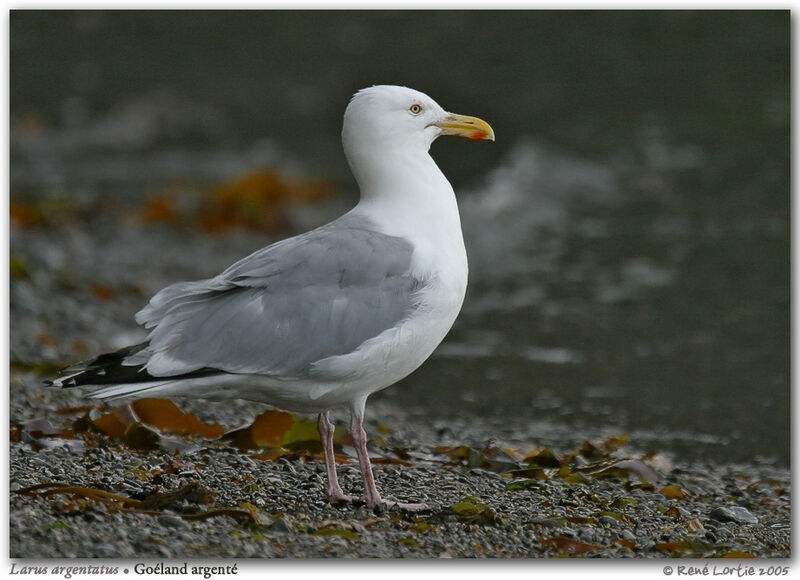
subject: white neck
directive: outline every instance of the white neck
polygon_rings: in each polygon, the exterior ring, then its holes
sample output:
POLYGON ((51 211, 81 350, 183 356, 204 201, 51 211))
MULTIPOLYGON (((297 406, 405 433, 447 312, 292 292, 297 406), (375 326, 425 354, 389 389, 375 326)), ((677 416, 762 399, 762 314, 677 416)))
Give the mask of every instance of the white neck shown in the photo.
POLYGON ((466 285, 467 264, 456 198, 450 183, 426 151, 410 151, 406 150, 351 159, 351 167, 361 190, 361 200, 352 211, 368 217, 375 223, 382 233, 407 238, 415 247, 415 265, 420 273, 429 273, 447 268, 466 285))
POLYGON ((460 225, 454 192, 446 178, 427 152, 396 151, 389 154, 352 160, 351 167, 360 189, 360 201, 357 208, 361 212, 369 214, 387 228, 395 230, 401 235, 420 229, 433 229, 437 227, 456 227, 460 235, 460 225), (407 227, 410 231, 403 232, 407 227))

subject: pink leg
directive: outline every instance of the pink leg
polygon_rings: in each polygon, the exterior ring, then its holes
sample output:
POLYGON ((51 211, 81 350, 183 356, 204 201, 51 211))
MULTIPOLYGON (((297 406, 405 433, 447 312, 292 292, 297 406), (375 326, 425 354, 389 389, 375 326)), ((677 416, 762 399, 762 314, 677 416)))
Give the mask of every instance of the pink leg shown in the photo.
POLYGON ((362 473, 364 484, 365 501, 368 508, 373 508, 382 504, 389 507, 396 506, 411 511, 422 511, 430 509, 428 505, 423 503, 403 503, 382 499, 376 487, 367 448, 367 438, 366 433, 363 427, 363 422, 361 414, 354 410, 351 415, 351 422, 350 429, 362 473))
POLYGON ((317 425, 323 447, 325 463, 327 475, 329 500, 332 505, 352 502, 358 499, 354 496, 348 495, 343 492, 338 481, 335 462, 333 441, 334 427, 329 418, 329 412, 327 411, 318 415, 317 425))

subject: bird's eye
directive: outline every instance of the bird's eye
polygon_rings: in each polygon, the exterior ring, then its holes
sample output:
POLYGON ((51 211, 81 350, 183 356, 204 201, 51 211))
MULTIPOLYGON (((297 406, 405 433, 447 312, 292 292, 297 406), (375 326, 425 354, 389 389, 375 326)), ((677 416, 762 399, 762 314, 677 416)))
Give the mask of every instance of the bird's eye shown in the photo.
POLYGON ((412 114, 417 115, 421 113, 422 111, 422 106, 417 103, 413 103, 409 108, 409 110, 412 114))

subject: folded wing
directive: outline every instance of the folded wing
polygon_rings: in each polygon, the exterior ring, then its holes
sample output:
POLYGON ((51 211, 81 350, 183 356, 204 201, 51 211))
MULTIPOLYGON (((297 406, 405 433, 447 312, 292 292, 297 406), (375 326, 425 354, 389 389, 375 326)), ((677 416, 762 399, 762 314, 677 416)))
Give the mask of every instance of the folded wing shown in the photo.
POLYGON ((151 331, 146 342, 84 363, 72 370, 91 370, 98 382, 79 381, 75 384, 100 384, 198 376, 220 372, 242 374, 260 374, 289 379, 307 377, 316 361, 354 351, 361 343, 400 323, 413 312, 423 282, 409 272, 413 248, 406 240, 376 232, 359 216, 347 215, 323 227, 264 248, 239 261, 213 279, 173 284, 156 294, 136 319, 151 331))

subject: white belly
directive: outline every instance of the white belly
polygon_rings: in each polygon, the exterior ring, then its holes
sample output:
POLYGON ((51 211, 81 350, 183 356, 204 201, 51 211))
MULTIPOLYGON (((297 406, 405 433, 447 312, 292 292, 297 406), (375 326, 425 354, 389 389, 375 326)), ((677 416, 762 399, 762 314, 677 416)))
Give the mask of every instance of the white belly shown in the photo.
POLYGON ((460 291, 454 293, 452 289, 433 286, 422 297, 420 305, 414 314, 397 327, 387 330, 364 343, 352 353, 328 358, 313 364, 312 376, 326 377, 326 381, 311 388, 309 394, 312 399, 322 401, 349 401, 359 396, 364 396, 392 385, 414 371, 428 358, 450 330, 460 310, 464 295, 465 283, 460 291))

